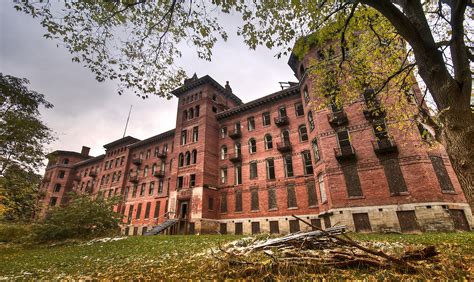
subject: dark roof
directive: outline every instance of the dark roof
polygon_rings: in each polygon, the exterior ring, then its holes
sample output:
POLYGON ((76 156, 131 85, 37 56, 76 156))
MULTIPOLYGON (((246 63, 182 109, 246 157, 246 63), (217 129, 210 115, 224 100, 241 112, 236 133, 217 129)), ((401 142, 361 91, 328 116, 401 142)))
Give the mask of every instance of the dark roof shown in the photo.
POLYGON ((46 156, 55 155, 63 155, 76 156, 84 158, 89 158, 92 156, 87 156, 82 154, 78 152, 72 151, 58 150, 56 150, 52 152, 46 155, 46 156))
POLYGON ((150 143, 158 141, 163 139, 174 135, 175 133, 175 129, 173 129, 160 134, 159 134, 143 140, 132 144, 130 145, 129 146, 130 149, 145 145, 150 143))
POLYGON ((239 106, 230 109, 219 113, 216 116, 217 120, 221 120, 245 111, 279 100, 299 93, 299 84, 295 83, 295 84, 287 88, 282 90, 263 97, 249 102, 239 106))
POLYGON ((77 167, 83 165, 84 165, 95 162, 96 161, 98 161, 104 158, 105 156, 105 154, 103 154, 96 157, 93 157, 89 159, 82 161, 79 162, 74 164, 73 167, 77 167))
POLYGON ((239 98, 230 91, 227 90, 221 85, 211 77, 208 75, 206 75, 200 78, 190 79, 189 79, 185 81, 184 85, 170 92, 177 97, 178 97, 182 94, 192 89, 205 84, 209 84, 211 85, 221 92, 222 94, 231 99, 239 105, 243 104, 242 103, 241 99, 239 98))
POLYGON ((291 54, 289 58, 288 63, 288 64, 295 74, 297 73, 297 67, 299 63, 299 61, 296 55, 292 53, 291 54))
POLYGON ((107 149, 108 149, 114 146, 125 143, 134 143, 140 140, 130 136, 125 136, 127 137, 124 137, 109 143, 104 145, 103 147, 107 149))

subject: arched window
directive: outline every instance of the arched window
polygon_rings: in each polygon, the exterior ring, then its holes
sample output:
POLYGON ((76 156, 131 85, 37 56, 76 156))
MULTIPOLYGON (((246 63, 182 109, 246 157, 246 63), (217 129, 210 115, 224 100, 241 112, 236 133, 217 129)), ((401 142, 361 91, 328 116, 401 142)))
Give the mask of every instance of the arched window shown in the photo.
POLYGON ((305 102, 308 103, 310 99, 308 89, 306 86, 303 91, 303 94, 305 102))
POLYGON ((191 162, 192 164, 196 164, 197 160, 197 150, 193 150, 191 156, 191 162))
POLYGON ((268 135, 265 135, 264 140, 265 145, 265 149, 268 150, 273 148, 272 136, 270 134, 266 134, 268 135))
POLYGON ((184 155, 181 153, 180 152, 178 159, 178 166, 181 167, 184 165, 184 155))
POLYGON ((286 129, 281 132, 282 143, 283 142, 285 144, 290 144, 290 131, 287 129, 286 129))
POLYGON ((153 176, 156 171, 156 168, 157 166, 155 162, 152 166, 151 172, 153 176))
POLYGON ((299 133, 299 138, 301 142, 309 140, 308 139, 307 129, 305 125, 300 125, 298 129, 299 133))
POLYGON ((310 128, 311 132, 313 130, 315 126, 314 123, 313 116, 311 111, 309 111, 308 114, 308 121, 310 128))
POLYGON ((194 117, 194 109, 192 108, 188 110, 188 115, 189 119, 193 119, 194 117))
POLYGON ((148 165, 144 167, 143 175, 144 177, 148 176, 148 171, 149 169, 148 165))
POLYGON ((256 141, 254 138, 252 138, 248 141, 249 147, 249 153, 252 154, 257 152, 257 148, 256 141))
POLYGON ((316 138, 312 140, 312 146, 314 157, 316 162, 320 160, 320 154, 318 146, 317 140, 316 138))
POLYGON ((227 148, 224 144, 221 148, 220 152, 220 156, 221 160, 223 160, 227 158, 227 148))
POLYGON ((217 100, 217 98, 215 94, 212 96, 212 100, 215 101, 217 100))
POLYGON ((183 121, 186 121, 188 118, 188 113, 186 109, 183 113, 183 121))
POLYGON ((198 117, 199 117, 200 111, 200 107, 198 104, 195 108, 195 116, 198 117))
POLYGON ((190 154, 188 150, 185 154, 185 161, 186 165, 190 165, 190 154))

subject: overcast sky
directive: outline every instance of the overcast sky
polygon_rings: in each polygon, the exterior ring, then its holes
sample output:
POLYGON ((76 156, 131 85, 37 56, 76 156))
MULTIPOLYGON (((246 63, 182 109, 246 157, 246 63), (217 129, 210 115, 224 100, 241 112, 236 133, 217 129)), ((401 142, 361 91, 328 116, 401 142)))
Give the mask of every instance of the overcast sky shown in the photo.
MULTIPOLYGON (((175 127, 177 102, 176 97, 170 100, 154 97, 144 100, 130 93, 120 96, 116 92, 116 85, 112 82, 98 83, 91 72, 80 65, 71 61, 71 56, 64 48, 56 47, 56 42, 42 38, 44 31, 37 21, 28 16, 15 11, 11 0, 0 0, 0 72, 30 79, 30 88, 44 94, 47 100, 54 104, 54 109, 42 110, 42 118, 55 132, 57 140, 49 146, 51 151, 56 149, 79 151, 82 145, 91 146, 91 154, 98 155, 104 152, 102 145, 122 137, 129 108, 133 104, 133 108, 127 134, 140 139, 144 139, 175 127)), ((230 36, 228 42, 219 42, 213 52, 213 61, 209 62, 198 59, 193 49, 183 50, 183 66, 190 77, 195 71, 199 77, 208 74, 222 85, 228 80, 235 94, 245 102, 250 101, 279 90, 279 81, 296 81, 287 63, 288 58, 276 59, 272 50, 260 48, 256 51, 250 50, 235 33, 237 22, 232 20, 226 20, 226 27, 230 36)))

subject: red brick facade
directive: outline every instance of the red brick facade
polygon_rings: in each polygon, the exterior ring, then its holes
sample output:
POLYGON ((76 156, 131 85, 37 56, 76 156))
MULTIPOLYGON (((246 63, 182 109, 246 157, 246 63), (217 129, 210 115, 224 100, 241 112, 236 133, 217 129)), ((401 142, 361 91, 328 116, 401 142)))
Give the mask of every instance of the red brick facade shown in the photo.
POLYGON ((416 126, 409 132, 399 130, 397 124, 388 118, 383 120, 386 127, 383 135, 374 133, 374 123, 380 122, 380 118, 374 118, 367 109, 365 96, 361 94, 361 99, 334 112, 328 108, 316 110, 317 99, 305 95, 305 89, 311 92, 311 82, 298 62, 292 61, 292 65, 300 81, 283 90, 244 104, 232 92, 230 86, 222 86, 208 76, 191 78, 181 87, 173 91, 179 102, 175 129, 141 141, 131 137, 126 137, 105 145, 106 154, 95 158, 75 152, 57 151, 52 154, 55 158, 48 165, 43 183, 45 193, 44 206, 66 202, 65 193, 72 190, 107 197, 120 195, 125 200, 116 210, 124 215, 124 233, 139 235, 169 218, 179 218, 186 223, 178 228, 183 232, 226 233, 253 233, 262 232, 283 233, 306 228, 291 219, 292 214, 300 215, 323 227, 342 223, 357 231, 379 231, 384 229, 414 231, 469 229, 472 221, 472 215, 450 163, 443 148, 427 148, 422 142, 416 126), (54 187, 58 184, 62 185, 55 192, 54 187), (59 172, 65 171, 61 179, 59 172))

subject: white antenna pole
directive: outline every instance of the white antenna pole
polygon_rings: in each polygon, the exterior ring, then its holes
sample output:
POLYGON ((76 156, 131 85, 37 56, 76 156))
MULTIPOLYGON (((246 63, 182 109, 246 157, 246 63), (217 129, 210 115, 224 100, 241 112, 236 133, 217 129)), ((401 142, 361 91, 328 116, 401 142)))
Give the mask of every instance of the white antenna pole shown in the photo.
POLYGON ((132 109, 133 105, 131 105, 127 119, 123 135, 124 138, 125 136, 128 125, 132 109))

